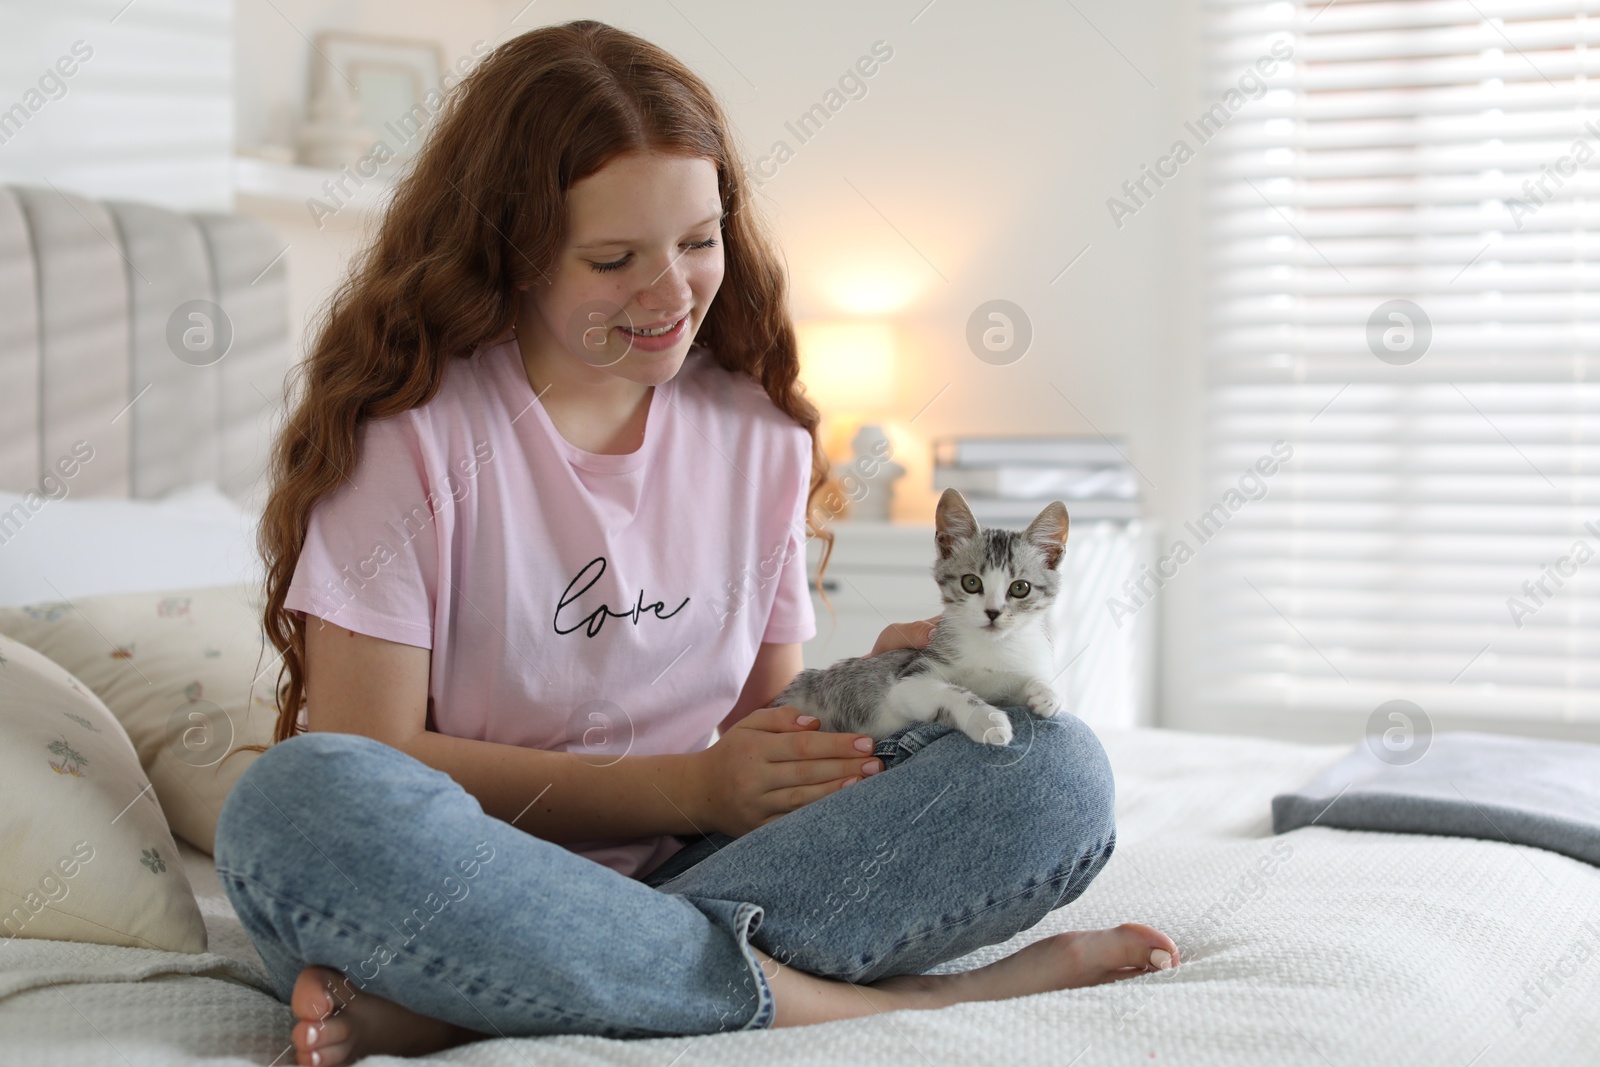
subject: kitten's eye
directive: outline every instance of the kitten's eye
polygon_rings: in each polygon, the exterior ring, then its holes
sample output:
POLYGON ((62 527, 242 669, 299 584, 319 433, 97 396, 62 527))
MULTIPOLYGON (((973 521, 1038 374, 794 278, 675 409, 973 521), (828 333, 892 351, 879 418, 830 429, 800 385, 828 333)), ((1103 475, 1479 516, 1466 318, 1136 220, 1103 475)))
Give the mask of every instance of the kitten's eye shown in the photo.
POLYGON ((967 593, 972 594, 980 593, 983 587, 981 579, 977 575, 971 574, 967 574, 962 577, 961 582, 962 587, 967 593))
POLYGON ((1031 590, 1031 584, 1024 580, 1016 580, 1011 585, 1009 591, 1010 596, 1020 599, 1027 596, 1031 590))

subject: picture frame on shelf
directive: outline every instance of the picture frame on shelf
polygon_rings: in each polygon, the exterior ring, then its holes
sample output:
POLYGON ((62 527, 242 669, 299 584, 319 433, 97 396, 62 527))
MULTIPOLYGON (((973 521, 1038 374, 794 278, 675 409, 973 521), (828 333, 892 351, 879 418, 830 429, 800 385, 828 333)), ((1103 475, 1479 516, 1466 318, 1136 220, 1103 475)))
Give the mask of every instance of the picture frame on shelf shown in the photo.
POLYGON ((302 140, 302 163, 332 168, 355 163, 382 141, 385 159, 408 159, 421 147, 423 131, 442 103, 443 52, 439 42, 326 30, 315 37, 308 111, 311 119, 307 131, 316 135, 302 140))

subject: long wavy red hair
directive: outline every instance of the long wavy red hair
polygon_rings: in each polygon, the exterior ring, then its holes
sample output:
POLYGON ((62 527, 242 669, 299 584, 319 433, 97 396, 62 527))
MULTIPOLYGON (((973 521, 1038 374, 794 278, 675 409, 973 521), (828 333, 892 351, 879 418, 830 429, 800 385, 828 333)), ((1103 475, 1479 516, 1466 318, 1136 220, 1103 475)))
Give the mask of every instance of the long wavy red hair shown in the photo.
POLYGON ((271 449, 269 492, 257 539, 265 565, 264 631, 283 659, 278 673, 276 742, 300 732, 305 696, 305 619, 282 606, 299 558, 312 506, 344 483, 356 464, 358 428, 364 419, 389 417, 430 402, 441 386, 449 361, 469 357, 479 345, 507 333, 519 307, 519 288, 546 276, 563 244, 567 189, 620 154, 644 149, 708 158, 716 164, 723 207, 724 281, 696 336, 722 367, 752 376, 777 406, 812 434, 813 468, 808 503, 807 534, 825 538, 824 570, 834 539, 811 505, 827 480, 828 463, 818 436, 819 414, 798 383, 799 361, 783 266, 748 196, 741 161, 720 105, 705 84, 676 58, 640 37, 590 19, 532 30, 491 50, 451 93, 407 175, 398 183, 375 238, 334 293, 312 350, 289 377, 293 408, 271 449))

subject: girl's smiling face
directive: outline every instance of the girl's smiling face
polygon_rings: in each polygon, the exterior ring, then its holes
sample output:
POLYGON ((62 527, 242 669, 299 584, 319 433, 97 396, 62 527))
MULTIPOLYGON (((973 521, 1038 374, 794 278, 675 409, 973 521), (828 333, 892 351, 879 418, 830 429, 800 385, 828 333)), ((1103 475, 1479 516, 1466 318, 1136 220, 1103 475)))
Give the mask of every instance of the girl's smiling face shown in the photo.
MULTIPOLYGON (((616 157, 594 174, 573 184, 568 191, 566 240, 547 281, 528 288, 517 327, 525 357, 549 367, 549 360, 578 363, 650 387, 676 375, 724 277, 720 200, 715 163, 705 158, 642 151, 616 157)), ((563 368, 587 377, 582 365, 563 368)))

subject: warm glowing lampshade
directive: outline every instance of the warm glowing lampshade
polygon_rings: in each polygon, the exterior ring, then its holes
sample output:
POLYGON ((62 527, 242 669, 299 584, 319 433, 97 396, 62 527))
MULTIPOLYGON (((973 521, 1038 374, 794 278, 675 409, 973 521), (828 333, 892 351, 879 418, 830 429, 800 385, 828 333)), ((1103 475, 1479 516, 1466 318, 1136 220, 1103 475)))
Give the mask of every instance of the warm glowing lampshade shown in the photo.
POLYGON ((893 326, 879 320, 807 320, 797 324, 801 363, 801 377, 808 394, 825 415, 872 416, 890 408, 895 402, 895 351, 893 326))

